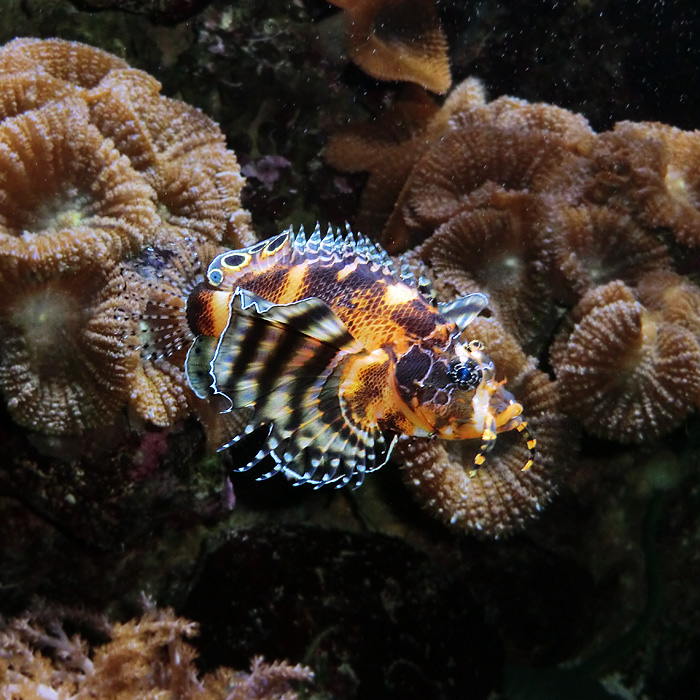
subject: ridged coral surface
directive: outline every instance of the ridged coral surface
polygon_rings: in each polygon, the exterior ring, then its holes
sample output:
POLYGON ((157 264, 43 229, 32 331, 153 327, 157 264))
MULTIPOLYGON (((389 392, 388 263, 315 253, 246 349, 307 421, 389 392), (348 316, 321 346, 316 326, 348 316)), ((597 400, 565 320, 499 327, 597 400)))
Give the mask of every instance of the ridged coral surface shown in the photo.
POLYGON ((161 95, 158 81, 115 56, 86 45, 58 40, 17 39, 0 49, 0 328, 0 387, 13 420, 36 432, 69 435, 110 423, 117 412, 128 408, 136 416, 157 426, 169 426, 189 412, 189 392, 174 355, 190 341, 182 310, 188 289, 202 279, 204 269, 223 244, 232 248, 252 240, 247 216, 239 201, 243 180, 234 154, 228 150, 216 124, 199 110, 161 95), (172 323, 172 342, 144 352, 151 328, 172 323), (163 311, 152 313, 152 305, 162 305, 163 311))
POLYGON ((349 128, 330 139, 328 160, 337 167, 370 173, 359 217, 382 231, 377 235, 387 248, 430 279, 442 301, 479 290, 490 297, 489 313, 500 332, 488 338, 479 338, 480 319, 466 330, 482 342, 508 380, 508 389, 522 402, 539 450, 529 476, 511 469, 497 447, 474 478, 468 479, 468 459, 440 443, 405 443, 399 448, 408 465, 407 481, 422 503, 444 520, 465 529, 500 534, 518 527, 546 501, 578 441, 574 431, 565 440, 549 438, 558 432, 567 434, 565 415, 590 435, 621 443, 649 443, 675 430, 700 403, 700 288, 693 277, 684 273, 680 260, 696 255, 698 244, 698 159, 700 135, 660 124, 623 122, 597 135, 582 116, 555 106, 502 97, 488 103, 478 82, 470 79, 455 87, 440 109, 416 109, 422 103, 416 95, 401 94, 373 122, 349 128), (518 379, 519 370, 497 351, 512 342, 554 376, 550 394, 559 398, 547 413, 562 421, 551 433, 518 379), (408 113, 410 129, 390 131, 408 113), (392 202, 380 195, 384 183, 391 183, 392 202))

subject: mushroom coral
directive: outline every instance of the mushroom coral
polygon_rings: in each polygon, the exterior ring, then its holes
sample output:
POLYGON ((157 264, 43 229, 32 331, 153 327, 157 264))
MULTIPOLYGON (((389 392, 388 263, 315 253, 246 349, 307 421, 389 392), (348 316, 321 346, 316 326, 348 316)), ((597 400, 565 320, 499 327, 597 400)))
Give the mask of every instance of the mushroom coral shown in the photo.
POLYGON ((0 125, 0 247, 2 253, 0 279, 21 260, 32 263, 34 274, 46 277, 62 269, 78 270, 81 259, 99 260, 103 263, 136 253, 159 223, 153 190, 131 167, 129 162, 89 121, 87 105, 77 98, 67 98, 4 120, 0 125))
POLYGON ((352 60, 367 73, 381 80, 397 80, 414 82, 438 93, 446 93, 451 84, 451 79, 447 51, 447 43, 441 27, 434 0, 331 0, 333 4, 344 9, 347 26, 347 45, 352 60))
POLYGON ((58 40, 16 39, 0 49, 0 326, 4 330, 0 350, 0 387, 12 418, 33 431, 64 435, 75 434, 111 422, 117 412, 128 407, 135 416, 163 427, 186 415, 189 397, 180 365, 186 336, 182 321, 174 341, 159 344, 156 352, 149 344, 153 336, 170 332, 151 310, 160 303, 169 319, 181 312, 187 292, 201 278, 208 261, 226 245, 233 247, 252 243, 249 218, 239 203, 243 180, 234 154, 226 149, 223 135, 213 121, 191 106, 160 95, 160 85, 153 77, 129 67, 123 60, 90 46, 58 40))
POLYGON ((626 122, 617 123, 613 130, 600 135, 595 148, 591 171, 592 177, 588 187, 588 196, 595 201, 607 203, 630 213, 650 228, 661 227, 669 229, 681 245, 696 247, 700 246, 700 131, 684 131, 664 124, 626 122))
POLYGON ((186 313, 186 300, 190 291, 204 280, 208 263, 222 248, 207 241, 198 244, 190 240, 174 240, 169 243, 164 237, 158 245, 147 249, 140 255, 121 264, 122 301, 129 311, 136 334, 133 340, 133 347, 138 350, 140 360, 133 373, 130 406, 139 417, 155 425, 165 427, 186 416, 193 402, 184 374, 184 361, 187 350, 194 338, 187 324, 186 313))
POLYGON ((670 269, 671 257, 666 247, 655 233, 644 228, 628 215, 613 208, 585 203, 574 206, 565 205, 549 209, 546 227, 547 249, 553 254, 554 273, 562 275, 566 289, 565 297, 566 301, 575 300, 588 290, 615 280, 620 280, 634 286, 646 272, 670 269))
MULTIPOLYGON (((19 268, 13 281, 23 293, 3 294, 0 306, 0 386, 12 418, 28 428, 54 434, 75 434, 111 420, 128 399, 137 358, 129 347, 130 320, 123 311, 119 288, 100 265, 86 260, 78 271, 62 271, 28 285, 32 271, 26 263, 19 268)), ((6 275, 2 281, 10 287, 11 281, 6 275)))
POLYGON ((441 297, 460 296, 479 291, 488 294, 490 311, 518 341, 530 351, 551 331, 554 320, 554 304, 550 281, 548 255, 541 230, 537 227, 540 204, 537 198, 525 193, 493 192, 489 208, 461 211, 439 227, 431 237, 412 252, 433 271, 436 290, 441 297))

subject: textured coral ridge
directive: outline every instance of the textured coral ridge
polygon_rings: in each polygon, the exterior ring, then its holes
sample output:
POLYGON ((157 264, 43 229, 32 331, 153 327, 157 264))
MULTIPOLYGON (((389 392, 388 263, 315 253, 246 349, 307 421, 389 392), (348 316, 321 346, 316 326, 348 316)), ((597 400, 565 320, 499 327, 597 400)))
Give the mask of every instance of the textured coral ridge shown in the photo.
POLYGON ((489 103, 479 82, 471 78, 455 88, 441 107, 425 94, 405 91, 370 123, 354 126, 330 140, 326 158, 339 169, 369 172, 359 215, 391 253, 401 254, 430 277, 442 300, 477 291, 488 293, 494 334, 481 338, 483 318, 467 330, 482 341, 508 381, 508 388, 523 404, 541 456, 528 474, 518 471, 507 439, 501 439, 474 480, 465 476, 469 447, 405 440, 401 450, 407 462, 407 483, 439 517, 467 529, 499 534, 520 525, 543 505, 555 487, 577 441, 567 430, 563 416, 567 415, 592 435, 623 443, 646 443, 677 428, 700 402, 700 287, 684 272, 700 246, 700 184, 700 132, 686 132, 661 124, 624 122, 597 135, 583 117, 558 107, 503 96, 489 103), (551 368, 553 380, 533 367, 551 368))
POLYGON ((23 617, 0 625, 0 695, 5 698, 41 699, 106 697, 126 700, 130 698, 252 700, 295 700, 298 696, 293 686, 311 681, 314 674, 308 667, 281 662, 266 663, 261 657, 253 658, 249 674, 222 667, 211 673, 201 674, 193 664, 198 652, 187 642, 198 633, 197 624, 178 617, 169 609, 151 609, 140 618, 121 624, 101 624, 100 633, 107 634, 109 641, 93 648, 79 635, 68 636, 58 619, 38 620, 23 617))
POLYGON ((115 56, 86 45, 56 40, 16 39, 0 49, 0 386, 13 420, 38 432, 73 435, 109 422, 127 406, 134 417, 168 427, 188 410, 189 398, 182 373, 182 348, 189 339, 182 311, 189 288, 201 280, 204 268, 224 243, 228 248, 252 242, 247 214, 239 206, 243 180, 234 154, 227 150, 219 128, 197 109, 160 95, 160 83, 115 56))
POLYGON ((535 362, 524 354, 516 341, 495 319, 479 318, 472 324, 467 332, 482 340, 488 348, 497 369, 498 380, 508 378, 508 389, 522 402, 529 427, 537 438, 537 450, 535 462, 528 470, 522 470, 530 457, 524 438, 515 431, 500 435, 484 464, 473 476, 469 476, 478 447, 471 441, 451 442, 420 439, 402 439, 396 448, 401 457, 403 480, 422 505, 444 522, 459 529, 497 537, 521 528, 549 502, 572 457, 571 444, 576 434, 562 411, 559 386, 534 366, 535 362))

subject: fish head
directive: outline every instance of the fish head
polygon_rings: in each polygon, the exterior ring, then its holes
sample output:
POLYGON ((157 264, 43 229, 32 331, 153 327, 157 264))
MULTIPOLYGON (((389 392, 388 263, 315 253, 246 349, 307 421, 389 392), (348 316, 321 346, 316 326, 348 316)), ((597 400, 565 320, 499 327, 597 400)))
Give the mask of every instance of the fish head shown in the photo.
POLYGON ((455 334, 444 348, 432 347, 417 343, 396 360, 395 379, 398 394, 405 407, 404 414, 415 424, 414 435, 432 436, 448 440, 459 440, 481 438, 483 442, 482 451, 490 449, 497 434, 515 429, 523 431, 526 424, 522 418, 523 407, 504 386, 505 381, 496 381, 494 364, 478 340, 463 344, 455 334))

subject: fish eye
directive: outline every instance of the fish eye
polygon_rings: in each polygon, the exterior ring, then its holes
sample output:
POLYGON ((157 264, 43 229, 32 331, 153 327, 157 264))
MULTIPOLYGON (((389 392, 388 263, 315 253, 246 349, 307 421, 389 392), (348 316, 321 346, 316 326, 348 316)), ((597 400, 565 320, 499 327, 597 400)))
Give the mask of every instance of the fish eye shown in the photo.
POLYGON ((448 366, 448 376, 458 384, 459 388, 465 390, 473 388, 479 385, 483 378, 483 373, 480 366, 473 362, 462 363, 454 361, 448 366))
POLYGON ((214 286, 218 286, 222 283, 224 275, 220 268, 214 268, 208 270, 207 274, 207 278, 210 284, 214 286))

